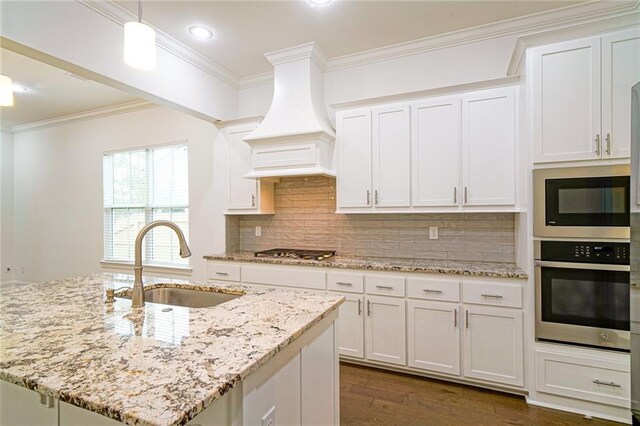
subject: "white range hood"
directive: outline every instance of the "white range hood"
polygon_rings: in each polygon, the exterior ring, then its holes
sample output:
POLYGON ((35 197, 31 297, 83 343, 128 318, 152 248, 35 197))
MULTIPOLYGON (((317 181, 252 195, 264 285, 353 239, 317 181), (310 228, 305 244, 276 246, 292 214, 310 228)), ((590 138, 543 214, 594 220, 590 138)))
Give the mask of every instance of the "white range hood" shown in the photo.
POLYGON ((271 106, 264 119, 253 132, 243 139, 251 146, 252 158, 252 170, 244 177, 257 178, 305 175, 328 175, 335 176, 333 161, 335 134, 327 115, 324 99, 324 69, 327 58, 314 42, 301 45, 265 54, 265 57, 274 65, 274 93, 271 106))

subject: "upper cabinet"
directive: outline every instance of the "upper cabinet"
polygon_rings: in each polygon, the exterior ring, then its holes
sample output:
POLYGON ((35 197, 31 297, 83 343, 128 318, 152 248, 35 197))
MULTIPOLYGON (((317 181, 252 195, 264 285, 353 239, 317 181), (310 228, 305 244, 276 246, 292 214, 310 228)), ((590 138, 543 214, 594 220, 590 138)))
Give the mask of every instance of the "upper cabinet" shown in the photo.
POLYGON ((631 30, 600 37, 594 37, 536 48, 532 52, 532 79, 534 162, 549 162, 628 158, 630 142, 629 130, 630 126, 631 87, 640 80, 640 30, 631 30))
POLYGON ((338 164, 337 204, 339 212, 404 212, 490 210, 495 211, 511 211, 515 209, 517 127, 515 93, 515 87, 504 87, 445 97, 433 98, 409 103, 340 111, 336 114, 337 126, 338 164))

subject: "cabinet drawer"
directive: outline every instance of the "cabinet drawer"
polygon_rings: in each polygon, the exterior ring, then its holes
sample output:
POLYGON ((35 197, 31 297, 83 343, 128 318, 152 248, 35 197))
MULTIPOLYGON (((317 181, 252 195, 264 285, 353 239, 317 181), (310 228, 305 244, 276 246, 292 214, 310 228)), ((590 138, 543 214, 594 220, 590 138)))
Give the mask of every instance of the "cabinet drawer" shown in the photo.
POLYGON ((605 404, 628 408, 630 396, 630 365, 626 363, 602 359, 576 356, 537 350, 536 355, 536 387, 538 391, 605 404))
POLYGON ((458 302, 460 301, 460 288, 459 281, 455 280, 451 280, 416 278, 407 278, 407 293, 408 297, 412 298, 434 300, 458 302))
POLYGON ((350 273, 328 272, 327 277, 328 290, 355 293, 363 293, 364 289, 364 274, 350 273))
POLYGON ((240 265, 226 264, 214 262, 209 262, 207 266, 207 276, 209 279, 240 282, 240 265))
POLYGON ((522 290, 521 286, 514 284, 490 283, 462 281, 463 297, 463 303, 487 305, 522 308, 522 290))
POLYGON ((306 269, 276 267, 254 266, 242 266, 242 279, 243 283, 250 283, 292 287, 323 290, 326 288, 326 276, 325 272, 306 269))
POLYGON ((367 275, 365 279, 366 291, 369 294, 386 295, 388 296, 405 297, 405 281, 404 277, 389 276, 383 275, 367 275))

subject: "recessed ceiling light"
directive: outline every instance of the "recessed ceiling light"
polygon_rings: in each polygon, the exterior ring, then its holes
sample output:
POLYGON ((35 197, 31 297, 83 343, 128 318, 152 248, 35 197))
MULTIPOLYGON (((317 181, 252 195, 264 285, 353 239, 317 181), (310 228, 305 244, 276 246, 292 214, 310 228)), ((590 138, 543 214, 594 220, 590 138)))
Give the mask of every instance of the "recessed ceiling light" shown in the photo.
POLYGON ((329 4, 332 0, 307 0, 313 5, 325 5, 329 4))
POLYGON ((28 92, 28 88, 25 87, 21 85, 15 83, 13 84, 12 85, 12 91, 15 93, 23 93, 28 92))
POLYGON ((209 29, 205 27, 201 26, 192 26, 189 28, 189 32, 194 38, 202 40, 207 40, 213 38, 213 32, 209 29))

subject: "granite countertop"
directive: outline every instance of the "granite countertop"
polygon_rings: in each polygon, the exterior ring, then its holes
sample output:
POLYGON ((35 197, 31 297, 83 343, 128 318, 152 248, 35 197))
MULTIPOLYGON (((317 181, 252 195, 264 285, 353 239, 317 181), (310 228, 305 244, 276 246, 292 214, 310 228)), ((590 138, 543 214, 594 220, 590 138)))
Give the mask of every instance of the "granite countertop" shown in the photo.
POLYGON ((506 278, 527 278, 527 274, 517 264, 467 261, 439 260, 415 259, 383 258, 372 258, 337 256, 320 261, 299 259, 283 258, 255 257, 253 252, 241 251, 237 252, 217 254, 203 256, 208 260, 215 260, 277 264, 307 266, 386 271, 436 273, 506 278))
POLYGON ((339 306, 342 302, 341 296, 277 289, 256 289, 246 286, 145 278, 145 287, 158 286, 197 288, 245 295, 215 307, 195 309, 174 306, 167 312, 167 305, 147 303, 145 307, 132 309, 130 300, 118 299, 112 304, 104 303, 105 289, 132 285, 133 276, 117 274, 97 274, 69 279, 0 289, 0 379, 40 392, 131 425, 173 425, 186 423, 339 306))

